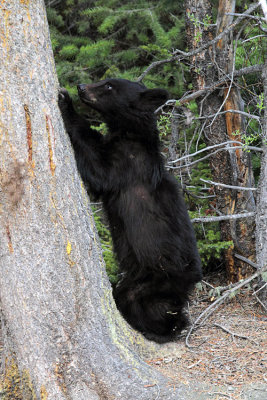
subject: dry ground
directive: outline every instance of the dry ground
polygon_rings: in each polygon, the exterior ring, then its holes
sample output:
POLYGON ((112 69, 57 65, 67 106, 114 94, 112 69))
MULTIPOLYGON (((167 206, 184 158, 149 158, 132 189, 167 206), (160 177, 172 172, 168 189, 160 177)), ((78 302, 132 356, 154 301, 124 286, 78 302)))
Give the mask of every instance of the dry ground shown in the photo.
MULTIPOLYGON (((176 342, 170 345, 161 346, 159 351, 166 356, 145 360, 148 364, 161 371, 168 378, 170 387, 185 385, 188 389, 188 400, 267 400, 267 317, 250 289, 244 289, 241 293, 224 303, 199 327, 190 335, 189 340, 190 347, 186 347, 185 340, 187 332, 176 342), (167 351, 160 351, 165 346, 167 351)), ((195 293, 194 300, 189 310, 192 322, 216 299, 211 297, 208 289, 195 293)), ((0 332, 0 356, 2 345, 0 332)), ((160 400, 160 391, 158 395, 154 400, 160 400)))
MULTIPOLYGON (((227 399, 238 400, 267 400, 267 318, 255 297, 251 289, 247 289, 222 305, 215 311, 203 325, 193 332, 189 339, 190 348, 185 345, 185 335, 177 343, 177 351, 162 358, 147 360, 149 364, 157 368, 168 377, 170 385, 177 386, 182 383, 191 387, 200 387, 196 392, 195 399, 214 400, 223 400, 227 399)), ((190 308, 191 319, 193 320, 207 307, 213 302, 207 291, 197 295, 198 299, 190 308)))

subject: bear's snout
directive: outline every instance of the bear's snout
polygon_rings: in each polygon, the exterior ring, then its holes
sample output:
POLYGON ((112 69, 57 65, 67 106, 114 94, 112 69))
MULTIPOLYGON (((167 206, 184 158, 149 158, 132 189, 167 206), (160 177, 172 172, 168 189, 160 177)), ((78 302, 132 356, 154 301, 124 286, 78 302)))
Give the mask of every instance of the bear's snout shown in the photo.
POLYGON ((86 85, 84 84, 78 84, 77 87, 79 93, 84 93, 86 89, 86 85))

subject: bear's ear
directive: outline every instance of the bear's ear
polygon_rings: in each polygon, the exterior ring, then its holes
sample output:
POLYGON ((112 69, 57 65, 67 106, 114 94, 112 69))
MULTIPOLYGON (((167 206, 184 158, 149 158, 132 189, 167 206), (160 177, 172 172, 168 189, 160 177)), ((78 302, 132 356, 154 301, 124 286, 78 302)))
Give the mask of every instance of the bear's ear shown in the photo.
POLYGON ((140 93, 140 102, 141 108, 148 110, 154 111, 168 100, 169 96, 169 95, 167 91, 163 89, 148 89, 140 93))

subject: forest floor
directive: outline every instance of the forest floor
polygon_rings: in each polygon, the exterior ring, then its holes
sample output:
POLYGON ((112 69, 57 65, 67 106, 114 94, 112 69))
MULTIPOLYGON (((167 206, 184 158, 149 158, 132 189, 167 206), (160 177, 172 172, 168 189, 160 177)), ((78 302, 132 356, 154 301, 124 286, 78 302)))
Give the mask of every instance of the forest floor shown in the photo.
MULTIPOLYGON (((241 293, 221 304, 205 322, 192 333, 188 339, 188 343, 190 347, 186 346, 185 339, 188 332, 169 349, 176 349, 163 357, 146 360, 147 363, 159 370, 167 377, 171 386, 187 385, 190 389, 190 398, 209 400, 223 400, 227 399, 236 400, 267 400, 267 316, 263 313, 261 305, 257 301, 251 289, 244 289, 241 293), (191 388, 195 388, 195 398, 192 394, 191 388)), ((195 303, 191 305, 189 311, 193 322, 215 299, 210 296, 209 289, 196 293, 195 303)))

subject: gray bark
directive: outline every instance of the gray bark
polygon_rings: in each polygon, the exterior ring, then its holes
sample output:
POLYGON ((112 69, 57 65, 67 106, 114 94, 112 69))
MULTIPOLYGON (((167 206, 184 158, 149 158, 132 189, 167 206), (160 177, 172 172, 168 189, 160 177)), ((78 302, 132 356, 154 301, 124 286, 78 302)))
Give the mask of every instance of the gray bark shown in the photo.
MULTIPOLYGON (((257 199, 256 229, 256 245, 257 263, 262 269, 267 263, 267 56, 265 62, 263 73, 264 103, 264 114, 262 122, 263 153, 261 161, 261 172, 258 186, 257 199)), ((265 288, 258 293, 263 303, 267 308, 267 288, 265 285, 265 288)), ((260 285, 264 285, 265 282, 260 282, 260 285)))
POLYGON ((165 378, 141 360, 140 355, 159 348, 144 340, 142 335, 133 332, 120 316, 115 306, 103 263, 99 244, 87 196, 78 175, 73 155, 57 105, 57 93, 58 87, 43 0, 2 0, 0 4, 0 111, 1 115, 0 126, 1 161, 0 168, 0 289, 2 332, 4 345, 1 394, 7 398, 62 400, 67 399, 87 400, 108 399, 189 399, 182 387, 173 390, 167 383, 165 378), (21 381, 16 388, 14 376, 15 365, 21 381))

